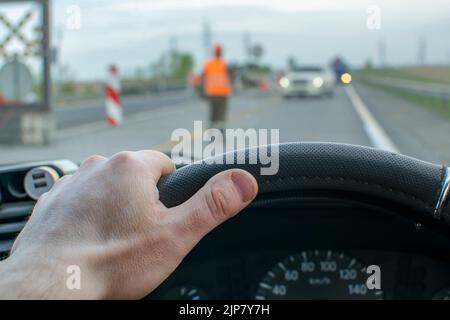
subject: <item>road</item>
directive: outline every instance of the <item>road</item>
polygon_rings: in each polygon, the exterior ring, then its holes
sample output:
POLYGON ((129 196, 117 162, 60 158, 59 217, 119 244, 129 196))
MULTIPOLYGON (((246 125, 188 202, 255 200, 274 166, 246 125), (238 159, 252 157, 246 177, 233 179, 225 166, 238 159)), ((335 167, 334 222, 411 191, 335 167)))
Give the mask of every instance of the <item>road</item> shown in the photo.
MULTIPOLYGON (((228 128, 280 129, 280 142, 297 141, 325 141, 363 145, 388 149, 428 161, 450 165, 450 119, 375 88, 356 83, 351 87, 339 86, 332 98, 302 98, 285 100, 276 92, 262 92, 254 91, 238 93, 231 101, 228 128)), ((103 106, 87 106, 80 108, 70 107, 69 111, 57 111, 58 129, 52 145, 40 147, 0 147, 1 163, 9 162, 51 159, 69 159, 79 162, 89 155, 98 154, 109 156, 121 150, 134 150, 151 148, 170 152, 175 143, 171 141, 171 134, 175 129, 184 128, 192 132, 194 120, 206 121, 208 113, 206 104, 202 99, 180 95, 167 98, 142 97, 124 101, 125 123, 121 128, 109 128, 103 119, 103 106)))
MULTIPOLYGON (((79 125, 103 120, 105 116, 105 105, 104 101, 90 101, 80 105, 76 105, 64 107, 59 107, 55 109, 55 117, 57 129, 62 129, 72 127, 79 125)), ((126 107, 124 111, 125 116, 145 111, 152 110, 162 107, 182 103, 189 99, 190 95, 185 92, 174 92, 170 94, 158 94, 143 96, 127 97, 123 99, 123 103, 126 107)))

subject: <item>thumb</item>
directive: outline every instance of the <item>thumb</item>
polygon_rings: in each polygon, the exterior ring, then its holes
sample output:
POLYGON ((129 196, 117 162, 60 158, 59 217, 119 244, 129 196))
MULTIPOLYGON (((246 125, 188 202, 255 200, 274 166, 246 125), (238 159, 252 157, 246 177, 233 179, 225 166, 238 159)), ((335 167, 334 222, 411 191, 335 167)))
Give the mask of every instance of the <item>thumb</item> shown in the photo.
POLYGON ((247 206, 256 197, 258 190, 258 186, 254 177, 249 173, 243 170, 234 169, 220 173, 212 178, 190 199, 181 205, 170 210, 176 220, 183 237, 193 246, 204 236, 216 227, 236 214, 247 206))

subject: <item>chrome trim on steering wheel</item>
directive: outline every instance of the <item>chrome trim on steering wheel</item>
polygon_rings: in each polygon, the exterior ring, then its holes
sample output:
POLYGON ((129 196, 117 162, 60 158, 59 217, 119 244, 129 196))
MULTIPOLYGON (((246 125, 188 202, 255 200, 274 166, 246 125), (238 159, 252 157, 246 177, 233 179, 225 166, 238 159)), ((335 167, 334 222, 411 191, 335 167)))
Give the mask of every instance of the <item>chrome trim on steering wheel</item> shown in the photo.
POLYGON ((433 216, 437 219, 440 219, 443 211, 448 202, 450 198, 450 168, 446 167, 446 172, 439 197, 437 201, 433 216))

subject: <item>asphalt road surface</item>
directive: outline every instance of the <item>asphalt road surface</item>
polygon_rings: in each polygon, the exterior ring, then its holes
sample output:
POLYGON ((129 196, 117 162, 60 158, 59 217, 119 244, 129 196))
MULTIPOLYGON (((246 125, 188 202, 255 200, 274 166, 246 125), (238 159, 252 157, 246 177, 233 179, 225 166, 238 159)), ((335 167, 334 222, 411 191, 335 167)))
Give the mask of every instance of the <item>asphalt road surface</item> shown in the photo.
MULTIPOLYGON (((55 116, 57 129, 62 129, 103 120, 105 117, 105 105, 104 101, 92 101, 81 105, 77 105, 55 108, 55 116)), ((126 116, 145 111, 152 110, 162 107, 186 102, 192 95, 190 95, 185 92, 174 92, 170 94, 157 94, 149 96, 143 96, 127 97, 123 99, 123 103, 126 107, 124 110, 124 115, 126 116)))
MULTIPOLYGON (((249 91, 236 94, 230 101, 229 128, 279 129, 280 142, 303 141, 322 141, 346 143, 370 146, 398 152, 428 161, 450 165, 450 119, 385 92, 365 85, 355 84, 349 87, 339 86, 332 98, 304 98, 284 99, 275 91, 269 92, 249 91)), ((57 159, 69 159, 79 162, 91 154, 111 155, 122 150, 157 149, 169 153, 175 144, 171 139, 171 135, 175 129, 183 128, 193 132, 195 120, 202 120, 207 126, 208 110, 205 101, 188 94, 184 93, 171 96, 151 97, 140 97, 124 100, 125 118, 124 126, 110 129, 104 121, 103 106, 97 105, 74 106, 57 112, 58 130, 52 145, 40 147, 0 147, 0 163, 36 160, 57 159)), ((202 137, 192 136, 194 140, 202 137)))

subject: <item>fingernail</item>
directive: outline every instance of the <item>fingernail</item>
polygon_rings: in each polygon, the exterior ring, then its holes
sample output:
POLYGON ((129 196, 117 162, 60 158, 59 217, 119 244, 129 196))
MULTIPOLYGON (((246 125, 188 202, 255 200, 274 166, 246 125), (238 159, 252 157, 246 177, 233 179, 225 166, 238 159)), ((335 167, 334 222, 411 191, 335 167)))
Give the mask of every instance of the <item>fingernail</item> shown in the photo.
POLYGON ((240 171, 234 171, 231 176, 231 178, 236 188, 240 194, 243 202, 247 202, 251 200, 255 197, 256 192, 255 191, 255 184, 253 178, 248 173, 240 171))

